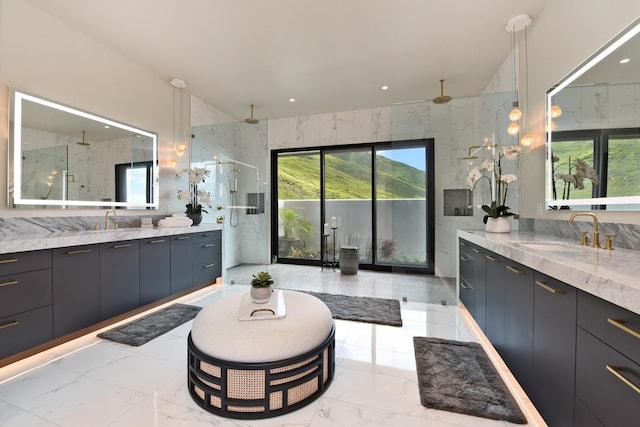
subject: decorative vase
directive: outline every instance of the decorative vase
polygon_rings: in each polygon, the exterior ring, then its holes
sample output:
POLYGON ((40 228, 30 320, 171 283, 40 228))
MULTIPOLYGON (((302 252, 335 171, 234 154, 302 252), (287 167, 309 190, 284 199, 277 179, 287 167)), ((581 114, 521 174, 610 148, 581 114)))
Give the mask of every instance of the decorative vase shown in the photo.
POLYGON ((485 231, 492 233, 510 233, 511 229, 510 223, 507 217, 499 217, 495 218, 493 217, 489 217, 486 224, 485 231))
POLYGON ((250 295, 254 303, 259 304, 267 303, 270 299, 272 292, 271 286, 265 287, 256 287, 252 286, 250 291, 250 295))
POLYGON ((193 221, 192 226, 196 226, 200 224, 202 220, 202 213, 186 213, 187 217, 191 219, 193 221))

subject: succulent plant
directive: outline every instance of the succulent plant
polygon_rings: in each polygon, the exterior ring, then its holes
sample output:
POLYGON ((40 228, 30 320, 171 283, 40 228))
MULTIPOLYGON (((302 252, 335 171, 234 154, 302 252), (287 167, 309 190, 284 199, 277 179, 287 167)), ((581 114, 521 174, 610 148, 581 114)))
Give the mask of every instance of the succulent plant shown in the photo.
POLYGON ((252 275, 252 278, 251 285, 256 288, 262 288, 267 287, 274 283, 274 282, 271 275, 267 272, 262 271, 264 272, 259 272, 256 276, 256 274, 252 275))

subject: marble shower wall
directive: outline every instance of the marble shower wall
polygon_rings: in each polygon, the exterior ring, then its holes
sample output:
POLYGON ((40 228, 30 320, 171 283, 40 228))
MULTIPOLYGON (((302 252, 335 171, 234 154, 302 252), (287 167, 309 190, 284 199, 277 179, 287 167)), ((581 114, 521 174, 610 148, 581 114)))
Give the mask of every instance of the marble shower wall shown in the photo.
MULTIPOLYGON (((268 149, 297 148, 406 140, 411 139, 435 138, 435 179, 436 251, 435 256, 436 274, 448 277, 456 277, 456 228, 475 229, 482 228, 482 216, 476 207, 472 217, 444 217, 444 189, 466 189, 467 163, 459 158, 466 156, 468 146, 481 145, 485 136, 496 133, 498 143, 502 145, 517 143, 508 140, 506 133, 508 122, 507 116, 511 106, 510 94, 493 94, 466 98, 453 99, 450 103, 437 105, 430 102, 418 102, 380 108, 269 120, 268 149), (499 131, 504 133, 504 137, 498 135, 499 131)), ((479 188, 474 197, 474 205, 480 203, 487 196, 479 188)))
POLYGON ((255 126, 223 116, 210 106, 200 104, 196 97, 192 102, 192 109, 198 117, 193 122, 199 125, 192 127, 192 165, 211 169, 211 178, 203 187, 213 194, 214 206, 204 218, 203 222, 214 223, 219 215, 224 216, 224 227, 223 232, 225 269, 241 264, 269 264, 269 250, 267 208, 264 213, 250 214, 243 208, 231 208, 231 206, 247 206, 247 194, 264 194, 265 206, 269 204, 267 186, 268 177, 267 132, 267 121, 262 121, 255 126), (231 184, 237 176, 238 181, 235 203, 231 197, 231 184), (241 170, 234 173, 232 163, 236 163, 236 168, 241 170), (231 226, 232 218, 237 225, 231 226), (217 209, 220 204, 224 209, 217 209))

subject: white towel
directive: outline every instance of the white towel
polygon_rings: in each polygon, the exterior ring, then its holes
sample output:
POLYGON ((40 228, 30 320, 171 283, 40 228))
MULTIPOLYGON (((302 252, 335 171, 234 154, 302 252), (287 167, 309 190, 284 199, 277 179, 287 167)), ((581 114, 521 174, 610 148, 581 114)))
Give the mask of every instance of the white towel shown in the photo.
POLYGON ((183 217, 175 217, 167 217, 162 219, 158 221, 158 227, 180 227, 191 226, 193 222, 191 219, 185 216, 183 217))

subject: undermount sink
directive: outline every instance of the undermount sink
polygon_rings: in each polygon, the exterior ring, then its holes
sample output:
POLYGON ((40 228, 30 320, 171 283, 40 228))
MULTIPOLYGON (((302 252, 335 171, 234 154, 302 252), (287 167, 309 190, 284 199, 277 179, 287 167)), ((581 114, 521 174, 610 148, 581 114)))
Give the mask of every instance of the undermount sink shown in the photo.
POLYGON ((515 242, 516 245, 525 247, 529 249, 541 251, 558 251, 563 250, 585 248, 578 245, 574 245, 566 243, 554 241, 533 241, 527 242, 521 241, 523 242, 515 242))

